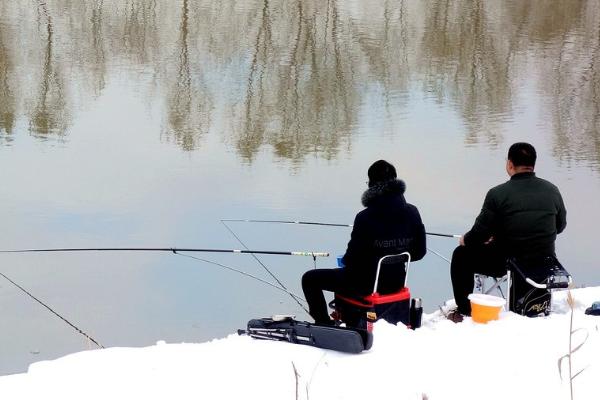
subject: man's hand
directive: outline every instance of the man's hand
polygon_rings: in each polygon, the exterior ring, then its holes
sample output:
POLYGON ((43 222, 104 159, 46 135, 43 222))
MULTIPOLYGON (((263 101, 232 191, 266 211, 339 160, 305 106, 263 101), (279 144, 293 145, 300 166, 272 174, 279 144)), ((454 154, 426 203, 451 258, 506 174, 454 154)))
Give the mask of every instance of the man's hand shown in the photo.
MULTIPOLYGON (((464 235, 461 235, 459 239, 459 245, 461 246, 465 246, 464 237, 464 235)), ((484 242, 485 245, 489 244, 494 241, 494 236, 491 236, 488 240, 484 242)))

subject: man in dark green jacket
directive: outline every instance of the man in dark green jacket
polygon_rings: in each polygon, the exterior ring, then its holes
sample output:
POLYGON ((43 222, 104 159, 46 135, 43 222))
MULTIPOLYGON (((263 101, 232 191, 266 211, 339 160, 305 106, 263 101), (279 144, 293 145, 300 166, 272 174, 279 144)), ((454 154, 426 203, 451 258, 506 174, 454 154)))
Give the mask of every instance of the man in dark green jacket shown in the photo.
POLYGON ((451 277, 455 300, 459 309, 448 317, 456 322, 462 320, 462 315, 470 315, 471 311, 470 303, 467 297, 473 290, 474 273, 499 277, 506 274, 506 257, 515 257, 526 259, 555 255, 555 238, 566 228, 566 210, 560 193, 557 187, 551 183, 536 176, 534 172, 536 153, 532 145, 520 142, 512 145, 509 150, 506 168, 510 180, 489 190, 483 204, 482 209, 473 226, 460 240, 460 245, 453 253, 451 265, 451 277))

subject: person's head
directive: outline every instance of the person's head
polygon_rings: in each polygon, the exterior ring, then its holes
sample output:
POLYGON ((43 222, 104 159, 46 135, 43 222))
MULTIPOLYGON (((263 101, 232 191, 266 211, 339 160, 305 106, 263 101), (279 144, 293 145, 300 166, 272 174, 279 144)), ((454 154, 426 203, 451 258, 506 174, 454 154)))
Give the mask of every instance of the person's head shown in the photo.
POLYGON ((371 165, 368 170, 368 179, 369 177, 368 186, 370 187, 374 186, 378 184, 393 180, 397 178, 396 170, 393 165, 384 160, 378 160, 371 165))
POLYGON ((514 143, 509 149, 506 166, 507 173, 511 176, 517 173, 526 172, 533 172, 537 156, 535 149, 531 144, 523 142, 514 143))

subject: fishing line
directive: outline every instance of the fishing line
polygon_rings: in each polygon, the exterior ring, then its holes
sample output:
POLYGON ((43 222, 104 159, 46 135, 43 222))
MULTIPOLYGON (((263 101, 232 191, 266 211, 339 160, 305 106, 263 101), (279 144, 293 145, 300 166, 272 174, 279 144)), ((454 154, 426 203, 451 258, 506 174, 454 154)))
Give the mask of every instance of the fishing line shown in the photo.
POLYGON ((231 271, 236 272, 245 276, 256 280, 260 282, 270 286, 276 289, 284 292, 298 299, 298 300, 306 302, 305 299, 272 283, 267 281, 248 273, 226 265, 219 263, 215 261, 209 260, 186 254, 183 254, 178 252, 174 252, 174 254, 185 257, 192 258, 192 259, 211 264, 216 265, 231 271))
POLYGON ((447 262, 449 264, 451 264, 451 261, 447 258, 442 255, 434 250, 430 249, 432 248, 427 247, 427 251, 429 251, 436 255, 447 262))
POLYGON ((30 297, 37 302, 43 306, 56 316, 62 320, 78 332, 84 336, 90 341, 97 345, 100 348, 106 348, 89 335, 62 316, 46 304, 40 300, 18 284, 12 280, 7 276, 4 273, 0 272, 1 277, 2 276, 12 284, 30 297))
MULTIPOLYGON (((260 260, 253 252, 252 257, 263 267, 280 286, 284 291, 288 292, 294 301, 308 314, 310 313, 307 308, 293 295, 289 292, 287 288, 260 260)), ((244 248, 249 249, 243 242, 223 220, 220 221, 226 228, 238 241, 244 248)))

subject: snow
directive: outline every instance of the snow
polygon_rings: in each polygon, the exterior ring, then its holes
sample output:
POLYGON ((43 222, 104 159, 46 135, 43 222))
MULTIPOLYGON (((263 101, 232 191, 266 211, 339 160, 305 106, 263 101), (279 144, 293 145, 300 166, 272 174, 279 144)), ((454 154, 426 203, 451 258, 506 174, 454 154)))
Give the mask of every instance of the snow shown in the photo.
MULTIPOLYGON (((0 393, 2 399, 227 399, 389 399, 570 399, 567 361, 563 363, 561 380, 558 366, 560 358, 569 351, 570 310, 566 302, 566 292, 554 293, 553 306, 555 312, 548 317, 531 319, 503 311, 499 320, 484 324, 475 323, 469 318, 458 325, 444 319, 439 312, 425 315, 422 328, 414 331, 379 320, 374 327, 374 343, 371 350, 355 355, 280 342, 258 340, 235 334, 205 343, 158 344, 144 348, 112 348, 81 352, 55 360, 31 364, 27 373, 0 377, 0 393)), ((585 368, 573 381, 574 399, 600 399, 597 386, 600 381, 600 317, 584 315, 584 310, 600 298, 600 287, 572 290, 575 301, 573 329, 584 328, 573 335, 573 348, 587 338, 581 349, 573 353, 573 374, 585 368)))

